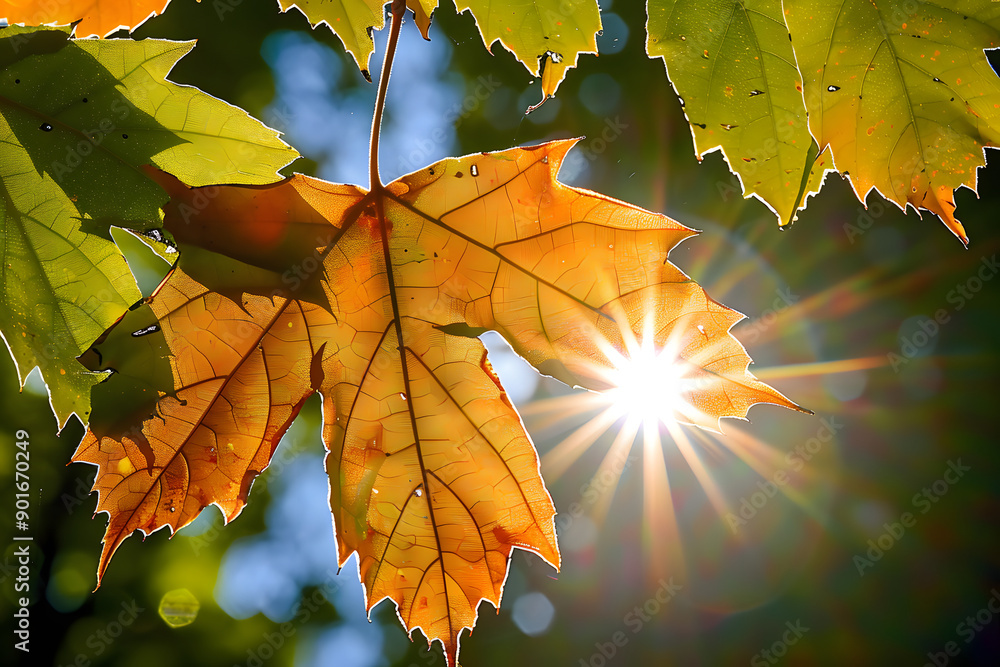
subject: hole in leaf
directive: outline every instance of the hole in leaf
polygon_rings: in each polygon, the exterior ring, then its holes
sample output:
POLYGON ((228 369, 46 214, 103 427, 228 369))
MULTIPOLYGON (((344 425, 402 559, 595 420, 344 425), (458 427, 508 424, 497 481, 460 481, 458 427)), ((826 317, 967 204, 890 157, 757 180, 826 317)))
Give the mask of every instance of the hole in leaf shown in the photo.
POLYGON ((134 337, 140 337, 160 330, 158 324, 154 324, 144 328, 132 332, 131 335, 134 337))

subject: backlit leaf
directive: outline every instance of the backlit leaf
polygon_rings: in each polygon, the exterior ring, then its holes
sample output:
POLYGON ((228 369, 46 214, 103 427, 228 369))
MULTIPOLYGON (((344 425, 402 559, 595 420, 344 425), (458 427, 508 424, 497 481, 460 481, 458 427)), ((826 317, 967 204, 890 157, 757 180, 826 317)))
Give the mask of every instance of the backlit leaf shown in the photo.
POLYGON ((80 212, 50 175, 37 172, 24 151, 9 149, 18 142, 4 116, 0 114, 0 258, 0 285, 4 295, 0 302, 0 331, 14 359, 22 386, 29 372, 37 366, 49 388, 51 404, 61 429, 74 412, 85 422, 90 415, 90 388, 101 379, 78 364, 75 358, 141 295, 123 258, 114 243, 80 228, 80 212))
POLYGON ((791 223, 797 209, 804 205, 803 179, 812 166, 809 153, 813 142, 806 123, 806 113, 801 94, 801 82, 781 10, 781 0, 730 0, 708 3, 695 0, 648 0, 647 53, 652 57, 662 57, 691 127, 698 159, 716 148, 721 148, 732 171, 740 176, 745 196, 757 196, 777 214, 781 226, 791 223))
POLYGON ((901 207, 908 205, 936 213, 962 242, 968 242, 963 226, 955 219, 953 190, 963 185, 975 190, 977 168, 985 164, 984 147, 1000 143, 1000 81, 982 51, 1000 45, 1000 6, 987 0, 913 2, 898 0, 839 0, 835 2, 785 0, 784 8, 803 82, 811 132, 823 148, 829 145, 837 169, 849 175, 856 194, 863 201, 872 188, 901 207))
POLYGON ((542 102, 555 94, 568 69, 576 66, 581 53, 597 54, 596 37, 602 26, 597 0, 510 0, 502 3, 489 0, 455 0, 456 9, 460 12, 468 10, 474 17, 487 49, 491 50, 494 43, 498 41, 522 63, 531 74, 542 78, 542 102))
POLYGON ((154 235, 167 194, 138 168, 151 163, 199 185, 221 182, 264 183, 278 179, 277 170, 298 155, 271 131, 242 111, 196 89, 167 82, 165 75, 193 44, 151 40, 70 40, 67 29, 11 27, 0 30, 0 169, 5 260, 0 270, 4 292, 8 295, 0 309, 0 328, 16 361, 21 382, 37 364, 50 390, 52 405, 61 426, 74 411, 85 421, 89 414, 89 388, 96 379, 74 360, 141 295, 108 230, 113 224, 154 235))
MULTIPOLYGON (((389 0, 277 0, 281 11, 286 12, 294 7, 304 14, 313 28, 325 23, 341 40, 347 50, 355 60, 366 79, 370 81, 370 60, 374 50, 372 35, 373 30, 381 30, 385 24, 385 12, 383 7, 389 0)), ((429 29, 432 15, 438 4, 438 0, 406 0, 406 6, 413 12, 416 25, 425 39, 429 39, 429 29)))
POLYGON ((406 6, 413 12, 415 22, 424 39, 429 39, 429 30, 432 16, 438 5, 438 0, 406 0, 406 6))
POLYGON ((352 55, 366 79, 371 82, 369 63, 375 46, 371 35, 373 30, 381 30, 385 24, 385 14, 383 7, 388 0, 278 0, 278 5, 283 13, 295 8, 302 12, 314 28, 324 23, 340 38, 348 52, 352 55))
POLYGON ((56 1, 24 0, 3 0, 0 4, 0 17, 6 17, 10 24, 18 23, 27 25, 54 24, 66 25, 78 21, 75 32, 76 37, 105 36, 122 28, 133 30, 149 18, 163 12, 171 0, 60 0, 56 1))
MULTIPOLYGON (((322 393, 327 466, 341 566, 356 552, 368 607, 391 598, 405 626, 443 644, 449 665, 456 665, 462 631, 474 626, 481 600, 499 607, 512 548, 531 550, 558 568, 553 506, 539 473, 537 453, 473 332, 496 329, 534 366, 567 382, 597 389, 607 388, 608 348, 624 352, 628 336, 652 335, 658 346, 672 349, 690 381, 676 417, 714 429, 721 416, 742 417, 758 401, 795 406, 747 372, 749 357, 728 329, 743 316, 710 300, 699 286, 667 261, 667 253, 693 231, 663 216, 554 180, 572 140, 444 160, 373 192, 299 176, 265 187, 218 187, 210 198, 162 173, 157 177, 171 195, 164 222, 181 247, 180 262, 147 304, 128 314, 131 343, 118 357, 139 357, 154 366, 159 335, 169 349, 174 389, 152 391, 132 413, 149 417, 89 431, 73 460, 97 464, 98 510, 110 513, 98 575, 102 577, 117 546, 134 530, 180 529, 212 502, 231 520, 243 509, 253 480, 267 465, 282 434, 313 391, 322 393)), ((101 340, 85 357, 91 362, 108 359, 101 340)))

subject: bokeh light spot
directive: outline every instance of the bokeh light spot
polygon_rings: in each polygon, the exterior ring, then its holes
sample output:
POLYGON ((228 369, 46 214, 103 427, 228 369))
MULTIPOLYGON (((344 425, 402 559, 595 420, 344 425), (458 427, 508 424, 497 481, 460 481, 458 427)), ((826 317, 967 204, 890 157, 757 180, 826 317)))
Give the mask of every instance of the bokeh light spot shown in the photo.
POLYGON ((828 394, 840 401, 849 401, 860 397, 863 393, 868 381, 868 373, 863 370, 857 370, 823 376, 822 383, 828 394))
POLYGON ((616 53, 624 49, 629 37, 629 31, 628 27, 622 18, 618 15, 614 13, 604 13, 602 16, 603 34, 598 36, 597 40, 599 53, 603 55, 616 53))
POLYGON ((95 559, 82 552, 58 552, 53 562, 52 570, 46 591, 46 596, 52 607, 63 613, 69 613, 77 610, 87 598, 93 586, 93 574, 95 559))
POLYGON ((621 86, 613 77, 606 73, 596 73, 588 76, 581 82, 578 95, 581 102, 594 116, 604 116, 610 114, 618 108, 621 96, 621 86))
POLYGON ((525 634, 529 636, 538 636, 544 634, 550 626, 553 620, 555 612, 554 607, 545 595, 539 592, 532 592, 521 596, 514 602, 512 617, 514 624, 525 634))
POLYGON ((169 591, 162 596, 158 610, 159 615, 167 625, 173 628, 178 628, 191 624, 196 620, 200 607, 200 601, 186 587, 169 591))

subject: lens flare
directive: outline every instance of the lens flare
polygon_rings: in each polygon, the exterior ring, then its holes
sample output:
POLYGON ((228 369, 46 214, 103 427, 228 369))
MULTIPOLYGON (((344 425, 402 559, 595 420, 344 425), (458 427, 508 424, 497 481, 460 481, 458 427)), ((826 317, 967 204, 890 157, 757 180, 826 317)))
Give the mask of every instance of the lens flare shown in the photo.
POLYGON ((614 367, 607 374, 607 379, 614 387, 602 395, 615 419, 623 416, 647 424, 655 424, 659 421, 671 420, 676 413, 684 411, 686 402, 684 398, 685 390, 689 391, 683 371, 675 356, 668 350, 657 351, 651 344, 643 343, 626 356, 612 349, 608 354, 614 367))
MULTIPOLYGON (((549 426, 559 419, 574 418, 578 426, 541 457, 545 478, 553 483, 594 447, 606 443, 605 434, 613 434, 613 441, 595 470, 590 487, 604 490, 588 508, 588 515, 599 528, 603 524, 622 479, 622 466, 614 464, 627 459, 634 450, 642 464, 641 483, 642 537, 646 576, 652 581, 665 576, 684 576, 687 569, 682 531, 677 514, 681 506, 691 502, 690 492, 676 487, 676 461, 683 461, 690 472, 680 476, 695 480, 721 527, 739 508, 739 501, 717 476, 733 456, 743 461, 748 471, 767 481, 786 464, 786 452, 738 428, 728 428, 724 437, 696 406, 697 396, 713 379, 680 354, 681 343, 672 339, 656 346, 651 323, 645 323, 640 334, 624 329, 617 345, 601 344, 602 361, 589 370, 606 389, 556 397, 531 404, 523 413, 528 417, 543 417, 549 426)), ((884 358, 868 357, 816 363, 798 364, 759 369, 754 373, 762 378, 798 378, 874 368, 885 364, 884 358)), ((817 513, 800 487, 816 486, 811 477, 804 476, 775 489, 812 516, 817 513)), ((748 536, 730 536, 741 544, 748 536)))

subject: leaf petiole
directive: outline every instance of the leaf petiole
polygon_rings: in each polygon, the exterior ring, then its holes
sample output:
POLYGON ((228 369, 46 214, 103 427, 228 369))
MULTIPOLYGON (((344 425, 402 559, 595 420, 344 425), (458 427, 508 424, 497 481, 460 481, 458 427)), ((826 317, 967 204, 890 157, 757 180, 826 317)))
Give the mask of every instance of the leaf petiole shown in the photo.
POLYGON ((374 110, 370 144, 370 190, 374 192, 383 188, 378 169, 378 154, 380 130, 389 79, 402 21, 406 8, 405 0, 393 0, 391 7, 392 17, 388 44, 380 76, 378 92, 374 110))

